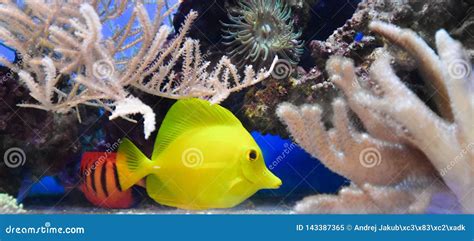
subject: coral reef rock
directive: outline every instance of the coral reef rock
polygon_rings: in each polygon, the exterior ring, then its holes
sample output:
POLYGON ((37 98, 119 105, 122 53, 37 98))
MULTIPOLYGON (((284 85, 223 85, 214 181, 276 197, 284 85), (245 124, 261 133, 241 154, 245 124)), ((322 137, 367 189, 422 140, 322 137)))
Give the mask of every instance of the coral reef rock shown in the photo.
POLYGON ((84 115, 86 112, 88 117, 83 120, 83 125, 79 125, 76 115, 71 113, 67 114, 57 114, 45 112, 41 110, 21 108, 16 105, 33 99, 29 96, 29 91, 21 85, 16 74, 4 67, 0 67, 0 153, 3 158, 0 164, 0 191, 16 195, 23 178, 27 177, 40 178, 45 175, 52 175, 64 169, 67 164, 72 161, 73 156, 80 152, 81 148, 78 141, 82 128, 93 120, 97 115, 82 109, 84 115), (11 154, 7 156, 7 152, 11 154))
MULTIPOLYGON (((331 106, 330 101, 335 94, 332 88, 317 88, 322 85, 330 87, 330 84, 324 84, 328 76, 324 70, 327 60, 334 55, 347 57, 353 59, 357 67, 356 71, 360 78, 367 78, 370 66, 379 54, 379 47, 385 46, 385 40, 371 31, 368 24, 372 21, 382 21, 398 25, 404 28, 409 28, 425 39, 429 46, 435 47, 434 35, 438 29, 444 29, 465 46, 471 59, 474 59, 474 23, 474 1, 462 0, 416 1, 368 0, 363 0, 357 6, 354 15, 340 27, 335 30, 333 34, 324 40, 313 40, 308 44, 315 66, 309 70, 293 69, 283 78, 267 80, 262 87, 258 86, 249 89, 250 94, 245 98, 242 113, 239 117, 253 129, 268 132, 285 136, 280 124, 275 119, 274 113, 278 103, 286 101, 296 104, 310 103, 319 104, 326 110, 331 106), (284 95, 274 95, 276 86, 279 92, 288 93, 284 95), (292 81, 293 77, 305 81, 292 81), (322 73, 315 76, 314 73, 322 73), (313 91, 316 86, 317 91, 313 91), (358 34, 361 38, 357 39, 358 34), (263 109, 267 111, 258 111, 263 109)), ((430 99, 429 91, 427 91, 421 78, 415 78, 416 72, 415 60, 402 49, 389 45, 389 49, 398 64, 394 68, 403 80, 407 79, 411 81, 410 88, 416 92, 425 102, 430 99)), ((323 118, 329 118, 324 113, 323 118)), ((307 65, 307 63, 300 63, 300 65, 307 65)))

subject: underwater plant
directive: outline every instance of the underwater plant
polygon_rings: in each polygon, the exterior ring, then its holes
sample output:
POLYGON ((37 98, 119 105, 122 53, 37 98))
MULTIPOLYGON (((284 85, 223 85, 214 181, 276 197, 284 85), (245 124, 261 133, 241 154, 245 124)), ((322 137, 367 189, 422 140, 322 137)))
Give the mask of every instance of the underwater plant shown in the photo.
POLYGON ((17 73, 37 103, 23 103, 18 106, 42 109, 59 113, 65 113, 77 108, 79 104, 100 107, 112 113, 108 119, 120 117, 134 121, 126 116, 133 114, 142 114, 144 119, 145 139, 155 130, 155 114, 152 109, 130 93, 127 87, 133 87, 147 93, 165 98, 176 99, 195 97, 207 99, 214 103, 218 103, 227 98, 229 94, 255 84, 267 78, 272 71, 273 65, 268 72, 263 68, 257 73, 252 66, 247 66, 242 77, 237 73, 237 69, 228 58, 224 57, 214 66, 204 59, 199 50, 199 42, 185 37, 197 14, 196 12, 190 12, 179 31, 172 36, 171 28, 162 24, 164 19, 172 13, 179 3, 169 8, 164 14, 160 14, 165 4, 163 0, 157 2, 153 20, 140 1, 97 1, 81 4, 77 1, 60 1, 46 5, 37 1, 26 1, 25 6, 21 7, 11 1, 1 1, 0 6, 0 39, 8 46, 15 49, 20 58, 19 63, 12 63, 0 57, 0 62, 17 73), (134 10, 124 26, 114 27, 111 37, 104 37, 102 33, 103 26, 122 16, 130 4, 134 10))
POLYGON ((7 194, 3 193, 0 193, 0 214, 14 214, 23 213, 27 212, 23 209, 23 205, 21 204, 17 204, 17 200, 11 196, 7 194))
POLYGON ((259 66, 267 64, 277 56, 288 61, 294 65, 299 62, 299 58, 303 51, 302 47, 303 43, 297 39, 301 37, 301 32, 295 31, 292 11, 288 4, 283 0, 255 0, 245 1, 239 0, 237 8, 230 9, 228 17, 232 23, 221 23, 227 28, 223 30, 224 34, 225 43, 231 51, 227 54, 240 66, 251 63, 259 66))
POLYGON ((399 79, 390 65, 390 57, 383 52, 371 67, 371 79, 376 85, 361 80, 356 77, 354 64, 351 60, 340 57, 331 57, 326 66, 331 79, 345 93, 345 100, 338 98, 333 103, 334 115, 331 129, 327 130, 321 120, 322 108, 317 105, 306 105, 299 108, 285 102, 278 107, 277 114, 288 127, 289 131, 297 143, 332 170, 352 180, 352 185, 341 190, 338 195, 317 195, 308 197, 298 203, 295 208, 297 212, 309 213, 313 212, 324 213, 421 213, 427 209, 434 194, 455 195, 463 212, 474 213, 473 177, 474 153, 474 130, 472 126, 474 114, 474 77, 472 66, 461 44, 453 39, 443 30, 439 30, 436 35, 436 42, 439 56, 419 37, 413 31, 380 22, 371 22, 370 29, 409 51, 417 61, 421 75, 425 81, 438 87, 438 96, 447 93, 448 106, 437 102, 439 107, 449 107, 438 111, 453 114, 454 119, 451 121, 448 114, 444 117, 437 115, 407 87, 399 79), (350 120, 346 104, 363 124, 363 131, 358 130, 350 120))

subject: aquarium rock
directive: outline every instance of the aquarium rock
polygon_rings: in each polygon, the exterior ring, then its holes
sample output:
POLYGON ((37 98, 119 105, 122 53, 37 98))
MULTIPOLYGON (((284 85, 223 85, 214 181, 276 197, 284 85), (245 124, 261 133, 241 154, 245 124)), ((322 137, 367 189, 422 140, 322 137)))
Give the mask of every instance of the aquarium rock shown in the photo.
MULTIPOLYGON (((74 158, 81 150, 81 146, 78 140, 85 126, 90 124, 98 118, 96 112, 80 109, 84 116, 81 124, 78 123, 75 115, 71 113, 67 114, 57 114, 34 109, 19 108, 16 104, 31 101, 32 97, 30 97, 28 90, 19 83, 17 75, 6 67, 0 67, 0 153, 2 160, 0 163, 0 192, 8 193, 12 195, 16 195, 23 179, 34 177, 39 178, 45 175, 53 175, 63 170, 66 166, 72 162, 74 158), (17 150, 17 153, 21 154, 20 162, 13 165, 7 166, 5 160, 11 160, 7 158, 4 159, 7 152, 14 154, 13 150, 17 150)), ((86 128, 92 130, 95 128, 86 128)))
MULTIPOLYGON (((273 118, 277 104, 286 101, 296 104, 311 103, 322 105, 324 110, 330 108, 333 97, 340 95, 328 84, 324 85, 328 74, 324 71, 327 60, 334 55, 352 58, 356 67, 356 71, 360 78, 366 78, 370 70, 370 66, 377 58, 380 52, 379 48, 385 45, 385 40, 371 31, 368 24, 372 21, 377 20, 395 24, 405 28, 410 28, 424 39, 431 48, 435 45, 434 37, 437 30, 443 28, 464 45, 471 59, 474 59, 473 23, 474 2, 465 0, 415 1, 363 0, 358 4, 354 15, 326 39, 309 41, 308 46, 314 62, 314 67, 303 71, 299 68, 293 68, 290 75, 286 75, 290 78, 266 80, 263 87, 252 87, 244 101, 242 113, 239 117, 253 129, 285 136, 280 123, 273 118), (312 72, 322 72, 316 79, 312 72), (356 37, 362 35, 362 39, 358 42, 356 37), (300 79, 306 81, 292 81, 293 78, 300 79), (327 86, 327 88, 318 88, 318 86, 327 86), (287 93, 284 95, 279 95, 274 93, 287 93)), ((387 48, 396 60, 397 64, 394 68, 403 80, 407 79, 411 81, 410 86, 425 101, 429 100, 429 86, 425 87, 421 78, 414 77, 416 63, 414 59, 404 51, 389 44, 387 48)), ((323 114, 324 122, 330 121, 331 115, 330 111, 323 114)), ((307 65, 306 61, 299 65, 307 65)))

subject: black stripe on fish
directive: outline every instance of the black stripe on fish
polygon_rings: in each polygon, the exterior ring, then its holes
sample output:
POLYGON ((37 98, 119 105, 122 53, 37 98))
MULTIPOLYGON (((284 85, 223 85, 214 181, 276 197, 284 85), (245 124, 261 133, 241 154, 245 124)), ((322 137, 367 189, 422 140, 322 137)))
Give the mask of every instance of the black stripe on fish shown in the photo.
POLYGON ((117 168, 115 163, 111 164, 113 165, 114 177, 115 183, 117 188, 121 193, 122 191, 122 189, 120 185, 118 174, 117 168))
POLYGON ((87 164, 86 166, 81 165, 80 170, 80 176, 82 181, 85 182, 86 182, 87 174, 86 169, 87 171, 88 166, 87 168, 87 164))
POLYGON ((106 195, 104 196, 108 196, 107 183, 106 184, 107 167, 106 163, 105 163, 101 165, 101 177, 100 175, 101 181, 101 185, 103 192, 106 195))
POLYGON ((95 182, 95 172, 96 168, 91 168, 90 174, 91 178, 91 182, 92 188, 95 193, 97 193, 95 182))

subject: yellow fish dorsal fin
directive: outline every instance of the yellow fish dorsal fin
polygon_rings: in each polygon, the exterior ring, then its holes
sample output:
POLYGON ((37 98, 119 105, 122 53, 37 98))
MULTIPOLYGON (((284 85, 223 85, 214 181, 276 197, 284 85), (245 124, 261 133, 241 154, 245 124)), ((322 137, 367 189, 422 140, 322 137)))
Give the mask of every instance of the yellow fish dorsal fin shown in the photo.
POLYGON ((152 160, 155 160, 169 145, 173 141, 180 136, 188 131, 198 128, 203 128, 217 125, 238 126, 242 126, 241 122, 228 110, 217 104, 212 104, 208 101, 195 98, 187 99, 178 100, 169 110, 160 128, 156 139, 152 156, 152 160))

